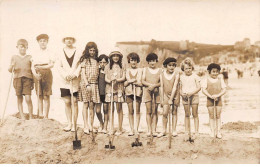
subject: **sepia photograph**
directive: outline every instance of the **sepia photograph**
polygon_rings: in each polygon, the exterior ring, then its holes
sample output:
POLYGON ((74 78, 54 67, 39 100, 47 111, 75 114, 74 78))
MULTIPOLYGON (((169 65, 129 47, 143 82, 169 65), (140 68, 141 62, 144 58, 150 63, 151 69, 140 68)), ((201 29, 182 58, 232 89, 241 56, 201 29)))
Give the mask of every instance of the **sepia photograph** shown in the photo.
POLYGON ((0 153, 0 166, 9 164, 136 164, 260 164, 260 158, 260 0, 254 0, 85 0, 0 0, 0 153))

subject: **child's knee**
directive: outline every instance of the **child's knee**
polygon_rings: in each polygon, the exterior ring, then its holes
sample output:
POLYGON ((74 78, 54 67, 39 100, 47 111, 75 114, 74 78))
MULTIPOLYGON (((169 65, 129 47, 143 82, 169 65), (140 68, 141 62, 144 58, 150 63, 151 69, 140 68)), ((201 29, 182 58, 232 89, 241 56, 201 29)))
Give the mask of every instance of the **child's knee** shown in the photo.
POLYGON ((194 112, 193 114, 192 112, 193 118, 198 118, 198 112, 194 112))
POLYGON ((214 119, 214 115, 213 112, 209 112, 209 117, 210 119, 214 119))
POLYGON ((217 112, 216 118, 219 119, 220 119, 221 115, 220 111, 218 114, 217 112))
POLYGON ((190 112, 185 112, 185 116, 186 118, 190 118, 190 112))

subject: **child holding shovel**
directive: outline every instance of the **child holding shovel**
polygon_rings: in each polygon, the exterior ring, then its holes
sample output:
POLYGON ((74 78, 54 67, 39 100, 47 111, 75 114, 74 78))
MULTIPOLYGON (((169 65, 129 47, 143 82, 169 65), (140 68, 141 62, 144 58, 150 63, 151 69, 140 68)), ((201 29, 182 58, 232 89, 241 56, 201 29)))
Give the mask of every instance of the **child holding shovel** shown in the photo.
POLYGON ((78 97, 79 101, 83 101, 84 102, 83 109, 82 114, 83 112, 84 127, 83 131, 85 132, 83 133, 89 134, 89 132, 95 132, 97 131, 93 128, 94 118, 94 107, 98 104, 100 103, 100 99, 98 86, 99 66, 97 59, 98 54, 98 50, 97 46, 95 42, 88 42, 82 55, 80 59, 81 65, 81 78, 78 97), (90 122, 90 126, 89 128, 88 119, 88 110, 89 109, 90 122))
MULTIPOLYGON (((124 101, 124 89, 125 73, 125 69, 123 65, 122 64, 122 60, 123 56, 120 52, 116 50, 117 51, 112 51, 109 55, 110 62, 105 68, 105 80, 107 84, 106 85, 106 94, 105 101, 109 103, 109 113, 112 113, 112 117, 114 112, 114 103, 115 101, 116 105, 118 116, 119 125, 118 130, 115 135, 121 135, 123 132, 122 124, 123 122, 123 113, 122 104, 124 101), (113 97, 112 102, 111 104, 111 97, 113 97), (113 83, 113 91, 112 89, 112 81, 113 83), (113 92, 113 96, 111 93, 113 92), (111 110, 112 107, 112 112, 111 110)), ((114 132, 114 125, 113 123, 112 128, 110 134, 114 132)), ((112 120, 112 118, 111 118, 108 119, 112 120)))
POLYGON ((193 137, 198 137, 199 133, 198 128, 199 130, 199 126, 198 109, 199 99, 198 92, 199 92, 201 88, 200 83, 200 78, 194 73, 193 72, 194 68, 194 64, 192 60, 189 58, 187 58, 182 61, 181 66, 181 70, 184 71, 184 74, 180 75, 180 94, 182 97, 182 102, 184 107, 185 113, 185 139, 183 140, 187 141, 191 138, 190 133, 191 129, 190 128, 190 106, 191 104, 193 119, 194 117, 195 132, 195 136, 193 137))
POLYGON ((126 98, 126 102, 128 106, 129 114, 129 122, 131 130, 128 135, 129 136, 133 136, 134 134, 134 108, 133 104, 134 100, 134 91, 135 91, 136 99, 136 115, 137 131, 136 133, 138 133, 138 129, 140 121, 140 107, 142 99, 142 85, 141 81, 142 73, 142 69, 138 68, 137 66, 140 61, 140 58, 138 54, 133 52, 127 56, 127 58, 128 62, 130 66, 130 67, 126 69, 126 81, 124 82, 126 98))
POLYGON ((72 45, 77 41, 74 37, 70 36, 65 36, 62 41, 66 45, 60 53, 57 59, 57 69, 61 77, 60 78, 60 88, 61 98, 64 102, 65 106, 65 111, 68 123, 68 125, 62 129, 67 132, 70 131, 75 131, 75 124, 73 127, 72 118, 73 114, 74 116, 74 122, 77 122, 78 112, 78 104, 77 99, 79 80, 80 68, 79 63, 80 55, 78 52, 77 48, 72 45), (73 97, 71 97, 71 85, 72 83, 73 93, 73 97), (72 103, 74 103, 74 108, 73 110, 72 107, 72 103), (73 112, 74 109, 74 113, 73 112))
POLYGON ((220 73, 221 68, 218 64, 212 63, 207 67, 207 68, 209 75, 206 79, 202 81, 202 91, 207 97, 207 106, 209 114, 209 120, 211 132, 210 135, 211 137, 215 137, 214 134, 215 134, 217 138, 222 138, 222 136, 220 132, 221 123, 221 119, 222 102, 221 98, 226 92, 226 85, 224 81, 221 77, 218 77, 220 73), (215 120, 216 122, 216 127, 217 125, 216 129, 214 129, 215 124, 215 120), (217 132, 216 133, 214 132, 217 128, 217 132))
POLYGON ((169 112, 173 115, 172 119, 173 125, 173 136, 177 136, 176 128, 177 118, 177 110, 179 103, 180 99, 178 93, 179 77, 179 73, 175 71, 176 65, 176 59, 171 57, 169 57, 164 60, 163 65, 166 68, 163 72, 160 77, 161 79, 161 89, 160 91, 161 95, 160 100, 161 98, 161 104, 163 108, 163 121, 162 119, 163 125, 163 132, 158 135, 158 137, 166 136, 166 132, 169 112), (173 108, 172 113, 170 111, 170 106, 171 104, 173 108))
POLYGON ((160 79, 161 69, 155 66, 158 62, 158 57, 155 53, 151 53, 147 55, 146 60, 148 63, 148 67, 143 69, 142 82, 143 86, 144 84, 143 93, 143 99, 145 103, 147 112, 146 113, 146 118, 148 129, 147 137, 151 137, 153 134, 153 137, 157 137, 156 130, 157 123, 158 119, 157 111, 158 107, 158 105, 160 102, 159 90, 160 84, 160 79))
POLYGON ((31 56, 26 54, 26 50, 28 49, 28 42, 24 39, 19 39, 17 43, 18 54, 13 56, 11 60, 11 63, 8 69, 9 72, 14 73, 13 76, 14 76, 13 85, 15 89, 16 95, 17 96, 18 110, 20 114, 20 118, 24 120, 25 120, 25 117, 23 111, 23 96, 25 96, 25 99, 28 106, 29 114, 29 119, 33 119, 33 107, 31 97, 31 90, 34 88, 33 83, 33 76, 31 68, 32 68, 31 61, 31 56))

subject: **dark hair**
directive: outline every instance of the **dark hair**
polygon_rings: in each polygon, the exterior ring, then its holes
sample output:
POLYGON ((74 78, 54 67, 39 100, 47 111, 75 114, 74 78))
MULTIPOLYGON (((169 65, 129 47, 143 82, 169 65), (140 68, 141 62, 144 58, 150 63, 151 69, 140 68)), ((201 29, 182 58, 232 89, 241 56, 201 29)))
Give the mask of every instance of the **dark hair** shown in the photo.
POLYGON ((172 62, 176 63, 178 61, 176 59, 172 57, 169 57, 165 59, 163 63, 163 66, 166 68, 169 63, 172 62))
POLYGON ((136 60, 138 64, 140 62, 140 58, 138 54, 134 52, 133 52, 129 54, 128 53, 127 59, 129 64, 131 59, 133 60, 136 60))
POLYGON ((194 70, 194 65, 195 65, 191 58, 188 57, 184 59, 181 64, 181 70, 184 71, 184 65, 187 65, 192 67, 192 70, 194 70))
POLYGON ((157 63, 158 61, 158 57, 155 53, 151 53, 147 55, 146 60, 148 62, 152 60, 156 60, 157 63))
POLYGON ((97 59, 97 61, 102 61, 104 58, 106 62, 108 62, 108 58, 109 59, 107 55, 103 54, 101 54, 97 59))
POLYGON ((114 54, 109 57, 110 63, 110 68, 111 70, 114 64, 113 59, 112 61, 113 56, 118 55, 119 56, 119 60, 118 63, 121 69, 122 69, 122 56, 118 54, 114 54))
POLYGON ((88 42, 86 45, 85 50, 84 50, 80 59, 80 62, 83 62, 85 58, 86 59, 90 61, 90 57, 89 50, 92 48, 96 49, 95 50, 95 54, 94 59, 97 60, 98 53, 98 49, 96 43, 94 42, 88 42))
POLYGON ((214 68, 215 68, 220 71, 221 69, 220 65, 215 63, 210 63, 212 64, 208 65, 207 69, 210 74, 212 72, 210 71, 214 68))

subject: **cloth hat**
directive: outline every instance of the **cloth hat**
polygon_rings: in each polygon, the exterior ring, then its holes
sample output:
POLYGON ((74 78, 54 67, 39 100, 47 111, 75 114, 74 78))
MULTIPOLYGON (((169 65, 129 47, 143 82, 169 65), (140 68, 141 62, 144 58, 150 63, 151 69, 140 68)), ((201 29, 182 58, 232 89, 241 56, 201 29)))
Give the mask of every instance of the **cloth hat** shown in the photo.
POLYGON ((66 38, 72 38, 74 42, 73 43, 77 42, 76 41, 76 38, 70 35, 66 36, 62 39, 63 44, 64 43, 66 38))
POLYGON ((109 55, 110 58, 112 55, 116 55, 116 54, 121 56, 122 57, 123 57, 122 53, 118 50, 120 49, 116 47, 117 48, 112 49, 115 51, 112 51, 109 55))
POLYGON ((17 46, 20 45, 24 45, 22 46, 28 47, 28 42, 24 39, 19 39, 17 42, 17 46))
POLYGON ((177 60, 176 59, 172 57, 169 57, 165 59, 163 63, 164 67, 165 66, 169 63, 171 62, 175 62, 175 64, 177 60))
POLYGON ((49 36, 46 34, 41 34, 36 37, 37 41, 39 41, 41 39, 45 39, 49 40, 49 36))

